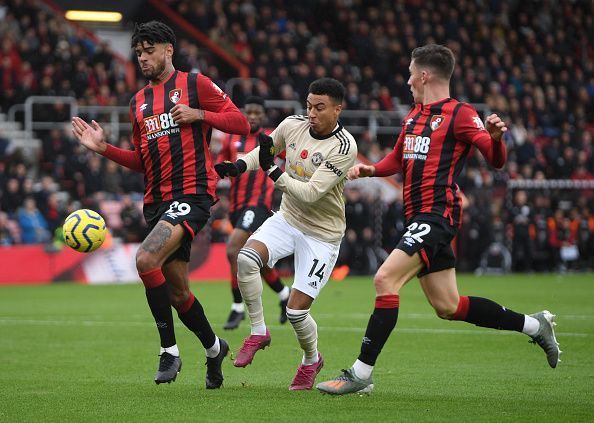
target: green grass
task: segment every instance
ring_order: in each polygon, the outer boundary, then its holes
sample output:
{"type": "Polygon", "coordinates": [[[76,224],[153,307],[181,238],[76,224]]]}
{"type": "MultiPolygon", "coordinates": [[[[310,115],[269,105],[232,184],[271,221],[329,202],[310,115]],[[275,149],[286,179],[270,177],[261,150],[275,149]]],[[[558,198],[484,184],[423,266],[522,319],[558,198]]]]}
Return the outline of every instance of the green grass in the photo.
{"type": "MultiPolygon", "coordinates": [[[[488,297],[516,311],[531,313],[546,308],[558,315],[558,339],[564,352],[559,368],[551,370],[541,349],[528,343],[524,335],[477,328],[466,323],[442,321],[435,317],[415,280],[402,290],[399,323],[380,358],[374,374],[376,389],[370,396],[328,397],[315,391],[291,392],[287,389],[301,356],[292,328],[277,324],[277,297],[265,287],[265,310],[273,339],[271,347],[258,353],[251,367],[236,370],[228,360],[225,365],[225,385],[221,390],[207,391],[204,387],[205,358],[196,338],[177,321],[177,338],[185,365],[175,384],[156,386],[152,381],[157,363],[158,341],[141,285],[109,286],[85,286],[73,284],[0,288],[0,421],[209,421],[218,422],[271,421],[437,421],[441,422],[514,421],[594,421],[594,278],[592,274],[483,277],[459,276],[460,293],[488,297]]],[[[373,306],[372,278],[350,278],[341,282],[330,282],[312,309],[319,326],[319,346],[327,362],[317,381],[332,378],[356,359],[363,332],[373,306]]],[[[227,283],[193,284],[193,292],[201,300],[217,333],[227,339],[235,352],[248,332],[247,322],[234,332],[224,332],[221,328],[229,310],[230,295],[227,283]]]]}

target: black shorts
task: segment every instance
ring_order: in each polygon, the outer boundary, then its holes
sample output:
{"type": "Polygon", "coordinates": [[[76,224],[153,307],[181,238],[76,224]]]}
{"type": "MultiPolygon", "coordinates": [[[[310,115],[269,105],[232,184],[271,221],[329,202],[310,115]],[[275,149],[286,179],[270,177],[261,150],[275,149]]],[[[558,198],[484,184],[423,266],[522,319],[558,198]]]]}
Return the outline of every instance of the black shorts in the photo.
{"type": "Polygon", "coordinates": [[[425,265],[424,269],[419,272],[417,276],[421,277],[428,274],[455,267],[456,263],[456,259],[453,250],[451,246],[451,242],[457,233],[457,228],[450,225],[447,221],[436,216],[426,215],[418,215],[407,226],[407,231],[402,237],[396,247],[411,256],[418,252],[425,265]]]}
{"type": "Polygon", "coordinates": [[[143,212],[146,221],[150,232],[161,219],[175,225],[181,224],[185,230],[186,234],[180,247],[167,258],[166,262],[178,259],[188,262],[190,261],[190,253],[192,241],[196,234],[204,227],[210,216],[210,208],[214,202],[209,195],[198,195],[194,196],[188,196],[177,199],[144,205],[143,212]]]}
{"type": "Polygon", "coordinates": [[[254,207],[248,207],[234,211],[230,215],[230,219],[231,223],[234,228],[240,229],[254,233],[264,222],[267,219],[273,214],[270,210],[262,206],[256,206],[254,207]]]}

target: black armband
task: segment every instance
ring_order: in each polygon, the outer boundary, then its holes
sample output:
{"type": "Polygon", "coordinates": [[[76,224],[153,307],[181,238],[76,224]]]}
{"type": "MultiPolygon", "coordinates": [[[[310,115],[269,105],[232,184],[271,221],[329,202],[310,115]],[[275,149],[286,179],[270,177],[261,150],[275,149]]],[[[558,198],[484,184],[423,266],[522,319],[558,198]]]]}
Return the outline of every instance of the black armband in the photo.
{"type": "Polygon", "coordinates": [[[269,177],[275,182],[277,181],[284,172],[276,165],[274,165],[274,166],[267,170],[266,172],[269,177]]]}

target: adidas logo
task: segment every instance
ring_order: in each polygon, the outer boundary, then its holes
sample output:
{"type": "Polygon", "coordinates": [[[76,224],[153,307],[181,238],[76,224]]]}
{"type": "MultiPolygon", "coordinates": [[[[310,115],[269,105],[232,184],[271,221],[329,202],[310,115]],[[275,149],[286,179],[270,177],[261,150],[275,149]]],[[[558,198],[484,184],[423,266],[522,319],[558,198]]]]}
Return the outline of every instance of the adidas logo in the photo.
{"type": "Polygon", "coordinates": [[[309,286],[315,289],[317,289],[317,283],[316,281],[312,281],[308,283],[309,286]]]}

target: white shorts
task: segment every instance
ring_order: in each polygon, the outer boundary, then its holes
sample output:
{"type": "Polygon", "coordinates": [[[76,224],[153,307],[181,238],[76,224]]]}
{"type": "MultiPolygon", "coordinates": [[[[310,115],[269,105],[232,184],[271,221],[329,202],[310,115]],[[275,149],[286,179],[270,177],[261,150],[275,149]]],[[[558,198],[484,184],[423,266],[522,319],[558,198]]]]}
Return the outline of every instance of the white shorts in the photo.
{"type": "Polygon", "coordinates": [[[322,241],[305,234],[289,224],[280,213],[275,213],[262,224],[249,238],[264,243],[268,250],[269,255],[268,266],[272,268],[278,260],[293,254],[295,271],[293,288],[298,290],[315,299],[328,280],[337,260],[340,245],[322,241]]]}

